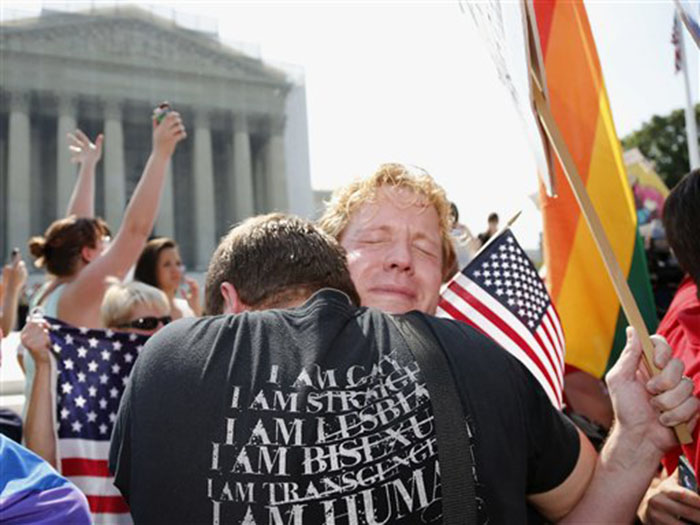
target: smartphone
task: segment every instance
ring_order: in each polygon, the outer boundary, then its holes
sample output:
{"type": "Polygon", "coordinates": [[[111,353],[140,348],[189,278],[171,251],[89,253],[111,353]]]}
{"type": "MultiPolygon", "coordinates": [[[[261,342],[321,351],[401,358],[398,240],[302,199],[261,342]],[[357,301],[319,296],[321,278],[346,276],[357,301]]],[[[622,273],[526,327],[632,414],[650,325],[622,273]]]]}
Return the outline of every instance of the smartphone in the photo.
{"type": "Polygon", "coordinates": [[[167,114],[173,110],[169,103],[166,100],[158,105],[158,107],[154,109],[153,115],[152,117],[155,121],[158,126],[167,115],[167,114]]]}
{"type": "Polygon", "coordinates": [[[15,262],[20,255],[20,249],[16,247],[12,249],[11,254],[9,259],[9,263],[12,264],[15,262]]]}
{"type": "Polygon", "coordinates": [[[692,466],[684,455],[681,455],[679,459],[678,468],[678,477],[680,485],[698,494],[698,485],[696,476],[692,466]]]}

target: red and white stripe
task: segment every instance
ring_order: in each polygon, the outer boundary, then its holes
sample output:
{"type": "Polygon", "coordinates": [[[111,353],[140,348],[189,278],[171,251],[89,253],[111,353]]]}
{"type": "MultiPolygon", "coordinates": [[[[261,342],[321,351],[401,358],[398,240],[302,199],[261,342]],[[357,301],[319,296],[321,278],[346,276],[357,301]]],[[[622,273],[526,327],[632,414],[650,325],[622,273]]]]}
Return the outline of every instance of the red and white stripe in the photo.
{"type": "Polygon", "coordinates": [[[106,524],[127,525],[133,523],[128,505],[117,488],[113,485],[114,479],[110,474],[108,469],[109,441],[98,441],[73,438],[75,439],[60,439],[59,444],[61,473],[77,486],[87,497],[94,523],[99,524],[106,524]]]}
{"type": "Polygon", "coordinates": [[[472,280],[460,273],[450,283],[443,293],[437,312],[438,316],[450,318],[466,322],[495,341],[525,365],[542,386],[554,406],[561,409],[563,395],[564,341],[560,323],[554,307],[550,304],[539,327],[532,333],[518,318],[472,280]]]}

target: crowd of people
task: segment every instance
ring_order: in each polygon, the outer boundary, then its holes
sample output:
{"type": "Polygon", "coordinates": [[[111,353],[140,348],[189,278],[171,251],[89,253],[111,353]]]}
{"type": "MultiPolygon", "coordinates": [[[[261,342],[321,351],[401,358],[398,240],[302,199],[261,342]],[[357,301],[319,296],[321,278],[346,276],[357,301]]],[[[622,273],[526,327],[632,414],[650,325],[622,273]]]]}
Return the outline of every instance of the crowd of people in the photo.
{"type": "MultiPolygon", "coordinates": [[[[21,519],[22,512],[36,512],[7,476],[30,479],[38,467],[53,481],[27,488],[43,511],[52,504],[73,523],[109,522],[109,513],[59,476],[62,441],[57,437],[56,360],[62,359],[52,339],[53,322],[106,334],[129,333],[146,341],[119,396],[108,455],[109,469],[135,523],[461,523],[630,522],[636,517],[644,523],[700,522],[700,495],[682,486],[678,459],[684,452],[694,470],[700,461],[695,445],[679,448],[672,427],[685,423],[697,438],[700,330],[700,172],[689,173],[670,195],[663,215],[669,242],[687,276],[660,327],[654,343],[659,374],[651,378],[641,362],[641,343],[632,328],[620,358],[608,375],[603,409],[585,414],[606,430],[597,453],[580,422],[555,408],[526,368],[496,343],[464,323],[435,317],[442,286],[499,232],[498,214],[488,216],[488,230],[475,237],[459,220],[459,211],[429,174],[398,164],[384,164],[373,174],[337,190],[318,223],[279,213],[249,218],[231,229],[211,256],[201,303],[198,283],[186,276],[175,239],[151,237],[169,160],[187,133],[179,113],[167,110],[153,120],[153,148],[116,233],[93,212],[95,168],[101,157],[102,135],[93,142],[80,131],[70,136],[70,149],[81,168],[66,214],[29,242],[29,251],[47,278],[31,299],[18,357],[25,374],[24,449],[0,437],[0,456],[27,467],[4,471],[0,489],[0,520],[21,519]],[[445,390],[418,362],[419,346],[431,361],[448,364],[442,383],[454,384],[465,440],[446,434],[443,406],[451,404],[445,390]],[[469,467],[454,475],[455,457],[469,457],[469,467]]],[[[2,271],[2,333],[17,326],[17,303],[28,273],[18,251],[2,271]]]]}

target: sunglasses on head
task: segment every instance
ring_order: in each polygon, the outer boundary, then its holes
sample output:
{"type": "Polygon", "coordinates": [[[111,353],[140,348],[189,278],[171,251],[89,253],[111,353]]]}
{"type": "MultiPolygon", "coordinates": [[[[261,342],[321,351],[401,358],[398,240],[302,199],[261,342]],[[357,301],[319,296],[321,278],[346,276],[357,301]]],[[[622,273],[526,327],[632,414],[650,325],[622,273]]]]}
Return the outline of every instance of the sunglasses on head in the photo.
{"type": "Polygon", "coordinates": [[[170,316],[157,317],[153,316],[148,316],[146,317],[142,317],[129,322],[118,326],[118,328],[131,328],[143,330],[153,330],[157,328],[160,323],[166,325],[173,320],[170,316]]]}

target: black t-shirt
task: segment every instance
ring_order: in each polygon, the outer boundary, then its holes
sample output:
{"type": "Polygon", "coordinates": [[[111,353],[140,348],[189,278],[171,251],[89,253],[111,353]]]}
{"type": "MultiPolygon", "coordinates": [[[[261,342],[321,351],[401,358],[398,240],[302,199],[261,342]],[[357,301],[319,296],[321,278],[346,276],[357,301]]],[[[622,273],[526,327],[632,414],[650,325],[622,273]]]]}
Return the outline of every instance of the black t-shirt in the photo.
{"type": "MultiPolygon", "coordinates": [[[[139,357],[122,401],[112,440],[110,463],[117,485],[129,501],[136,523],[285,524],[440,523],[441,511],[439,467],[430,399],[412,354],[388,317],[374,309],[354,308],[340,292],[323,289],[298,308],[177,321],[153,336],[139,357]]],[[[425,316],[445,350],[460,389],[471,436],[481,523],[517,523],[527,521],[526,494],[549,490],[560,484],[574,468],[580,447],[575,428],[554,409],[532,376],[511,356],[465,324],[425,316]]]]}
{"type": "Polygon", "coordinates": [[[482,246],[488,242],[492,236],[492,234],[488,231],[486,231],[478,234],[478,238],[481,242],[482,246]]]}

